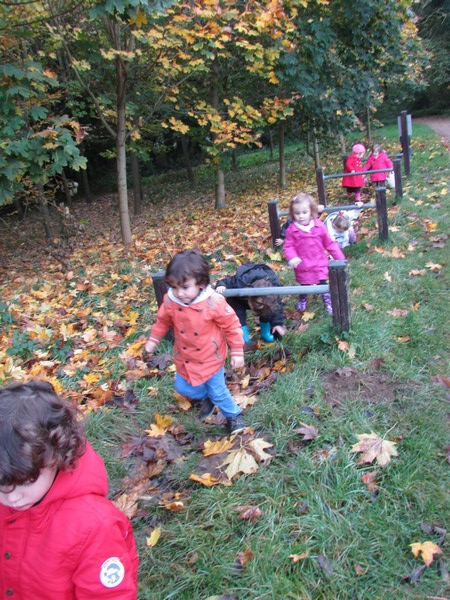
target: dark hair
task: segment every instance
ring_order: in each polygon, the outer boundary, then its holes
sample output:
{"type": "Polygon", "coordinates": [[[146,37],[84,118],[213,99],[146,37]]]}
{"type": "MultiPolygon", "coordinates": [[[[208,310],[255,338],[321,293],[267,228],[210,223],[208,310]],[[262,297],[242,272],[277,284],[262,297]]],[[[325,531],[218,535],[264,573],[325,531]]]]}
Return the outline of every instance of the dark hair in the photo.
{"type": "Polygon", "coordinates": [[[62,400],[48,381],[32,381],[28,383],[19,383],[0,389],[0,487],[12,487],[34,481],[38,478],[42,469],[49,467],[61,470],[68,470],[73,467],[76,461],[85,452],[85,439],[76,408],[62,400]]]}
{"type": "Polygon", "coordinates": [[[185,250],[175,255],[169,263],[166,269],[165,281],[168,286],[178,286],[184,283],[187,279],[194,278],[197,284],[201,287],[206,287],[210,282],[209,266],[206,260],[198,250],[185,250]]]}
{"type": "Polygon", "coordinates": [[[294,205],[305,203],[309,204],[311,214],[315,219],[318,215],[318,205],[315,199],[311,195],[304,193],[299,193],[293,197],[290,201],[289,210],[289,217],[295,222],[294,213],[294,205]]]}
{"type": "MultiPolygon", "coordinates": [[[[277,309],[278,300],[276,295],[266,295],[262,296],[248,296],[248,303],[251,310],[258,316],[264,316],[272,313],[277,309]]],[[[254,281],[251,287],[256,288],[273,287],[273,284],[267,279],[259,279],[254,281]]]]}

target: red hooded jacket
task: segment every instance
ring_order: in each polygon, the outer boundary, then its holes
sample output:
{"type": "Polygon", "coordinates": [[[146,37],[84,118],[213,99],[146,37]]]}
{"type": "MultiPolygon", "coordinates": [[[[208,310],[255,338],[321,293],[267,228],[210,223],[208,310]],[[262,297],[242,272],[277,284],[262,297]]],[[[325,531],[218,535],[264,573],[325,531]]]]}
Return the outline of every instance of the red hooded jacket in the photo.
{"type": "MultiPolygon", "coordinates": [[[[385,168],[392,170],[394,165],[385,152],[380,152],[376,158],[372,153],[368,159],[364,169],[367,170],[377,170],[385,168]]],[[[388,173],[386,172],[381,172],[379,173],[374,173],[370,175],[371,182],[385,181],[387,177],[388,173]]]]}
{"type": "Polygon", "coordinates": [[[138,559],[132,527],[127,517],[106,498],[108,488],[107,473],[102,459],[94,451],[88,443],[87,448],[73,471],[58,473],[52,486],[41,502],[21,512],[0,504],[0,595],[18,600],[136,600],[138,559]]]}

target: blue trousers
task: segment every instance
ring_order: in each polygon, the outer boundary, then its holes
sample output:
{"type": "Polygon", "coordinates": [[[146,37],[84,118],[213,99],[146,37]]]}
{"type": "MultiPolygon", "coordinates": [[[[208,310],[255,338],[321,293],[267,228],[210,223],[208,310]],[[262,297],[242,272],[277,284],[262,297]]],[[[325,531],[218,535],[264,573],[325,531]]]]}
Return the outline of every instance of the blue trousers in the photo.
{"type": "Polygon", "coordinates": [[[222,367],[220,370],[204,383],[194,386],[190,384],[182,377],[177,372],[175,376],[175,388],[178,393],[194,400],[200,401],[208,398],[216,405],[217,405],[225,417],[233,417],[241,413],[242,409],[236,404],[226,385],[225,380],[224,368],[222,367]]]}

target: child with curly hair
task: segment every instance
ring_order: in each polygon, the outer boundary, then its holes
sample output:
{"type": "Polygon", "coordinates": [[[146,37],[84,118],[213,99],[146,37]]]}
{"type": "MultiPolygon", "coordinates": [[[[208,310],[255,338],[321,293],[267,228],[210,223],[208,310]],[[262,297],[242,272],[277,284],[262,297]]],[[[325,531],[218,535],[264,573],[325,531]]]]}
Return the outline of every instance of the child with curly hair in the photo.
{"type": "Polygon", "coordinates": [[[0,565],[0,585],[3,595],[21,600],[87,600],[92,598],[110,600],[136,600],[138,560],[132,527],[127,517],[106,498],[108,487],[107,473],[103,461],[86,440],[76,409],[58,396],[50,383],[41,380],[11,385],[0,390],[0,543],[2,550],[0,565]]]}

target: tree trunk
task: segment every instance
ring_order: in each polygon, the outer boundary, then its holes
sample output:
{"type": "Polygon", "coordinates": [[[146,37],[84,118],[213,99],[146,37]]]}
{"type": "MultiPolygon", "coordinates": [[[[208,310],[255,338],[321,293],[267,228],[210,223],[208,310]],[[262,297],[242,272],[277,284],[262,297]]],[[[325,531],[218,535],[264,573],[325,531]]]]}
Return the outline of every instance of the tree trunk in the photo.
{"type": "Polygon", "coordinates": [[[368,103],[366,107],[367,128],[367,133],[368,143],[371,144],[372,142],[371,122],[370,111],[370,107],[368,103]]]}
{"type": "Polygon", "coordinates": [[[81,177],[83,189],[85,200],[88,204],[92,203],[92,197],[89,184],[89,180],[88,176],[87,169],[81,169],[81,177]]]}
{"type": "Polygon", "coordinates": [[[130,151],[130,158],[132,174],[133,182],[134,204],[134,214],[137,216],[142,213],[142,190],[140,172],[139,164],[137,156],[135,152],[130,151]]]}
{"type": "Polygon", "coordinates": [[[319,147],[315,129],[314,131],[313,129],[313,137],[314,153],[314,157],[315,167],[316,169],[320,167],[320,162],[319,147]]]}
{"type": "Polygon", "coordinates": [[[192,167],[188,148],[189,144],[189,139],[187,135],[181,133],[181,142],[184,162],[187,174],[188,180],[191,186],[193,186],[195,181],[194,173],[192,167]]]}
{"type": "Polygon", "coordinates": [[[67,178],[64,169],[63,169],[61,173],[61,177],[63,185],[66,202],[67,207],[71,207],[72,203],[72,199],[71,194],[69,187],[67,178]]]}
{"type": "Polygon", "coordinates": [[[273,134],[272,129],[269,129],[269,141],[270,155],[270,159],[272,162],[274,153],[273,134]]]}
{"type": "Polygon", "coordinates": [[[125,99],[126,81],[127,76],[124,63],[119,55],[116,59],[117,109],[117,132],[116,137],[117,171],[118,193],[121,233],[124,246],[128,249],[132,244],[132,237],[129,212],[128,201],[126,161],[126,103],[125,99]]]}
{"type": "Polygon", "coordinates": [[[215,209],[222,209],[226,207],[225,196],[225,182],[224,171],[220,167],[219,162],[216,167],[215,174],[216,178],[215,189],[215,209]]]}
{"type": "Polygon", "coordinates": [[[285,164],[284,142],[284,138],[285,126],[284,121],[281,121],[278,126],[278,136],[279,158],[279,184],[282,189],[287,187],[286,171],[285,164]]]}
{"type": "Polygon", "coordinates": [[[39,203],[39,207],[45,232],[46,237],[48,241],[52,241],[53,235],[51,227],[48,206],[47,199],[45,195],[44,189],[42,184],[37,184],[39,203]]]}
{"type": "Polygon", "coordinates": [[[233,148],[232,151],[232,169],[233,171],[237,171],[238,169],[237,157],[235,148],[233,148]]]}

